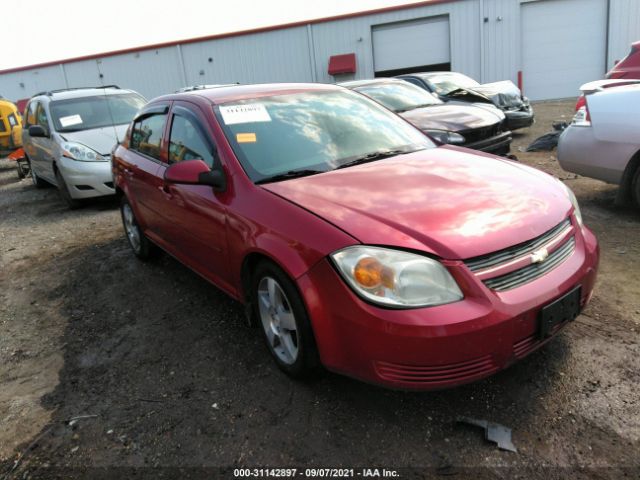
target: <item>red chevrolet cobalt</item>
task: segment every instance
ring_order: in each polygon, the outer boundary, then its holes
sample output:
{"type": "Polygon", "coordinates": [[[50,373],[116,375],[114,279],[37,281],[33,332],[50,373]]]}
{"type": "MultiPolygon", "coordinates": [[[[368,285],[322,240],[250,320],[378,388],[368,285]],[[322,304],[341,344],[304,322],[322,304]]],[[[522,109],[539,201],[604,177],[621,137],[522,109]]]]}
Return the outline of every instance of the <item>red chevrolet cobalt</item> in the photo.
{"type": "Polygon", "coordinates": [[[156,98],[138,113],[123,143],[113,153],[113,171],[126,235],[136,256],[146,258],[158,246],[233,297],[246,304],[279,368],[297,378],[323,367],[366,381],[402,389],[436,389],[462,384],[491,375],[539,347],[577,316],[592,294],[598,262],[598,244],[593,234],[585,227],[574,195],[563,183],[539,171],[504,159],[454,146],[439,145],[397,115],[359,94],[337,86],[314,84],[273,84],[202,89],[156,98]]]}

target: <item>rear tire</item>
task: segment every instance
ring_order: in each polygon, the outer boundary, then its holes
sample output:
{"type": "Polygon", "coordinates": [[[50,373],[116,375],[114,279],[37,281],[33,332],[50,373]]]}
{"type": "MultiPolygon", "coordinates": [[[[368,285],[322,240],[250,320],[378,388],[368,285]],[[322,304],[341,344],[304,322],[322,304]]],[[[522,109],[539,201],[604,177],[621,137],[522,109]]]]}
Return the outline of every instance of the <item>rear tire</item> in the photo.
{"type": "Polygon", "coordinates": [[[280,369],[293,378],[301,379],[315,376],[320,370],[319,356],[312,328],[304,304],[296,286],[289,278],[284,271],[271,262],[263,260],[256,268],[252,278],[251,289],[251,302],[268,349],[280,369]]]}
{"type": "Polygon", "coordinates": [[[56,170],[55,175],[58,186],[58,190],[62,198],[70,209],[77,209],[82,205],[81,201],[73,198],[70,193],[62,175],[59,170],[56,170]]]}
{"type": "Polygon", "coordinates": [[[121,199],[121,216],[126,237],[133,252],[139,259],[145,261],[153,257],[158,251],[158,247],[154,244],[145,236],[140,227],[128,199],[123,195],[121,199]]]}
{"type": "Polygon", "coordinates": [[[31,174],[31,178],[33,183],[35,187],[39,189],[47,187],[47,183],[38,176],[32,166],[30,162],[29,161],[29,165],[31,174]]]}
{"type": "Polygon", "coordinates": [[[633,177],[632,184],[632,197],[635,202],[636,206],[640,207],[640,165],[639,165],[633,177]]]}

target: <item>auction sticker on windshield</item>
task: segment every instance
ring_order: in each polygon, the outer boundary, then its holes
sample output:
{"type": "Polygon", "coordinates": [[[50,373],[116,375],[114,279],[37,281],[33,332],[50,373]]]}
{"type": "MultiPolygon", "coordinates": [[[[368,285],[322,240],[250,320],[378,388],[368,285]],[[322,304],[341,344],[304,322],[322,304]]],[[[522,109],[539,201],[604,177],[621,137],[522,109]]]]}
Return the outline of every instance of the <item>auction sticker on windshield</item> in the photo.
{"type": "Polygon", "coordinates": [[[62,127],[67,127],[83,123],[81,116],[78,114],[62,117],[59,120],[62,127]]]}
{"type": "Polygon", "coordinates": [[[226,125],[230,125],[243,123],[266,122],[270,122],[271,118],[264,105],[258,104],[248,104],[244,105],[224,106],[220,106],[220,112],[226,125]]]}
{"type": "Polygon", "coordinates": [[[236,135],[236,139],[238,143],[253,143],[257,142],[257,138],[255,133],[237,133],[236,135]]]}

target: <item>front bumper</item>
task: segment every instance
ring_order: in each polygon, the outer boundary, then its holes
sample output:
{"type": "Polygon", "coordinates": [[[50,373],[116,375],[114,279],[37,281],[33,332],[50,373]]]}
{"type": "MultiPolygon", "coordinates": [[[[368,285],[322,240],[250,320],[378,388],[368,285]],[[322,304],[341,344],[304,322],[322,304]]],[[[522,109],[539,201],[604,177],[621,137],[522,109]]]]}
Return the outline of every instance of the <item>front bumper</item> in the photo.
{"type": "MultiPolygon", "coordinates": [[[[353,293],[328,261],[324,260],[297,280],[308,309],[322,362],[329,369],[368,382],[399,389],[422,390],[442,389],[474,381],[489,376],[519,360],[548,341],[538,337],[538,315],[541,309],[577,286],[581,286],[581,307],[585,306],[591,296],[596,277],[599,253],[596,238],[584,227],[581,234],[576,234],[576,250],[568,259],[544,276],[512,290],[500,293],[490,290],[468,270],[462,261],[444,262],[465,293],[464,300],[451,304],[427,308],[403,310],[386,309],[366,303],[353,293]]],[[[565,324],[559,324],[551,333],[556,334],[565,324]]]]}
{"type": "Polygon", "coordinates": [[[80,199],[114,195],[115,191],[114,187],[110,161],[92,162],[86,162],[73,160],[66,157],[62,157],[58,159],[57,165],[66,183],[71,196],[75,199],[80,199]]]}
{"type": "Polygon", "coordinates": [[[514,130],[527,127],[533,124],[535,119],[533,110],[530,105],[524,105],[521,109],[517,110],[502,110],[506,117],[506,124],[509,129],[513,131],[514,130]]]}
{"type": "Polygon", "coordinates": [[[499,155],[505,155],[509,153],[512,140],[512,136],[510,131],[507,131],[493,137],[485,139],[475,142],[462,145],[463,147],[499,155]]]}

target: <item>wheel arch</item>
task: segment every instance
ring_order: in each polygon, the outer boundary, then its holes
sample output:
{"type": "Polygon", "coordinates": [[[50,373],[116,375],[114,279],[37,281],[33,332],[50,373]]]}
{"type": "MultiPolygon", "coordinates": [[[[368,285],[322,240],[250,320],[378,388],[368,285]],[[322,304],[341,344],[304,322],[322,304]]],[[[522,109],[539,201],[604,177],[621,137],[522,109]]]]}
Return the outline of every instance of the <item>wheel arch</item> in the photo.
{"type": "MultiPolygon", "coordinates": [[[[250,325],[257,325],[255,314],[251,300],[251,287],[252,275],[258,265],[264,261],[271,263],[284,272],[289,278],[298,292],[303,304],[307,308],[306,302],[302,293],[296,280],[298,276],[296,272],[302,265],[297,265],[292,268],[287,268],[287,262],[270,252],[260,249],[255,249],[246,253],[241,263],[239,289],[237,298],[243,303],[247,320],[250,325]]],[[[305,271],[309,268],[305,267],[305,271]]]]}
{"type": "Polygon", "coordinates": [[[632,184],[635,173],[640,167],[640,150],[638,150],[630,159],[626,166],[621,178],[618,192],[616,198],[616,204],[621,205],[626,205],[633,202],[632,195],[632,184]]]}

